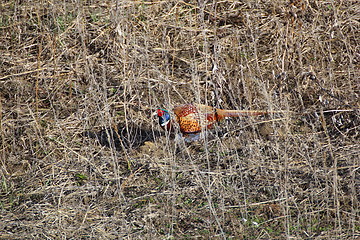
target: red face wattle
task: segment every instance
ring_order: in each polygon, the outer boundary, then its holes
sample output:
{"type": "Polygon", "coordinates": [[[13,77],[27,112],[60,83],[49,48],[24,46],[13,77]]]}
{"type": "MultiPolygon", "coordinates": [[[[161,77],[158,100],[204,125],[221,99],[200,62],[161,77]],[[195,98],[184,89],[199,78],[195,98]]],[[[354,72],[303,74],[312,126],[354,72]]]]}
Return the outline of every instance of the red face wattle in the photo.
{"type": "Polygon", "coordinates": [[[164,111],[160,109],[157,109],[157,115],[160,117],[162,117],[164,113],[164,111]]]}

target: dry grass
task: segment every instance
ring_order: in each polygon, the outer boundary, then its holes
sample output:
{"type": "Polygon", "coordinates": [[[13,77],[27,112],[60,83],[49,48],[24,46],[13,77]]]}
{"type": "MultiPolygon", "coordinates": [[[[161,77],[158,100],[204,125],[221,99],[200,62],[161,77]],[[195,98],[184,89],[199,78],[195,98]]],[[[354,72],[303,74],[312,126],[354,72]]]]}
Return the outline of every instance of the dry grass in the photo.
{"type": "Polygon", "coordinates": [[[73,1],[28,1],[7,0],[0,2],[0,50],[1,138],[0,239],[286,239],[356,239],[360,238],[359,207],[360,178],[359,111],[359,24],[360,11],[357,1],[268,0],[258,1],[73,1]],[[294,112],[263,119],[251,118],[220,124],[212,133],[212,138],[191,144],[183,145],[164,135],[151,114],[156,107],[168,107],[185,102],[199,102],[223,108],[281,110],[294,112]]]}

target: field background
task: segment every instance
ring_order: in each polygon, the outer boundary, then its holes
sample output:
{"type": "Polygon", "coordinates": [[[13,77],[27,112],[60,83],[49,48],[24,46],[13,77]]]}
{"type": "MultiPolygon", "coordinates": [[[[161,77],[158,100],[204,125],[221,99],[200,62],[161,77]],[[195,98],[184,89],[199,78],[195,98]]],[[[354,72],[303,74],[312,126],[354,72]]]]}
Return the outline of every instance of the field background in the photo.
{"type": "Polygon", "coordinates": [[[0,2],[0,94],[1,98],[0,207],[0,239],[344,239],[360,239],[360,234],[360,153],[359,135],[360,45],[360,7],[358,1],[269,0],[217,1],[22,1],[6,0],[0,2]],[[223,108],[283,111],[283,114],[237,119],[221,123],[203,140],[188,144],[165,135],[152,114],[157,107],[170,108],[187,102],[197,102],[223,108]]]}

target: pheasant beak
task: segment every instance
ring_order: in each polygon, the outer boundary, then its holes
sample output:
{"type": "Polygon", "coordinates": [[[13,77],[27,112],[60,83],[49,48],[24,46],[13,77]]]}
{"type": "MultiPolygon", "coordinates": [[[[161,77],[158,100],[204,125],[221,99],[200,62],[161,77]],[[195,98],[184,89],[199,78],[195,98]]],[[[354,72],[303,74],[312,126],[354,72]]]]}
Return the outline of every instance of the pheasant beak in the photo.
{"type": "Polygon", "coordinates": [[[152,113],[151,116],[153,117],[158,116],[158,111],[156,111],[152,113]]]}

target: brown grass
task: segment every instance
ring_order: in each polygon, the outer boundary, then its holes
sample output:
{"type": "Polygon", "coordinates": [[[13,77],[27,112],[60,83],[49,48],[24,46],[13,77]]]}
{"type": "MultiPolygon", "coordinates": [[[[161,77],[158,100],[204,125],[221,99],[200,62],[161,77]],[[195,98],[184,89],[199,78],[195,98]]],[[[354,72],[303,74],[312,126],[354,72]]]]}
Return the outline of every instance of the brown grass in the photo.
{"type": "Polygon", "coordinates": [[[7,0],[0,2],[0,54],[1,138],[0,239],[292,239],[360,239],[359,194],[360,190],[359,99],[359,31],[359,4],[354,0],[340,1],[285,0],[241,1],[27,1],[7,0]],[[284,110],[285,114],[263,118],[249,118],[222,123],[214,129],[208,139],[186,145],[165,135],[151,115],[157,106],[166,108],[188,102],[197,102],[223,108],[238,109],[284,110]]]}

